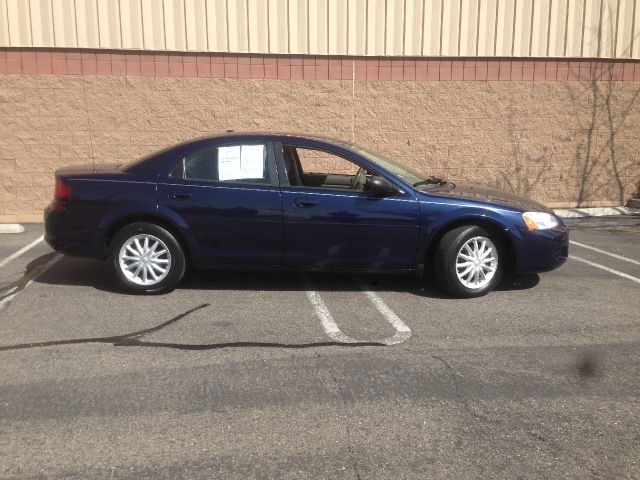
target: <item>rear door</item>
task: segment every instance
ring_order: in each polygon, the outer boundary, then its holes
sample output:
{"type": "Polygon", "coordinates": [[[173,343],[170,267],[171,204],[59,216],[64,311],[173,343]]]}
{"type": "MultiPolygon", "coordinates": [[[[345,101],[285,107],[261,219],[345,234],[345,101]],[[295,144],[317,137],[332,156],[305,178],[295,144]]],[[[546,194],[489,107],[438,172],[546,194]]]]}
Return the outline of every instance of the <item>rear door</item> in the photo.
{"type": "Polygon", "coordinates": [[[196,251],[192,253],[195,261],[218,264],[275,265],[281,264],[282,242],[282,206],[280,189],[278,183],[272,144],[267,142],[245,142],[213,146],[202,150],[181,161],[173,170],[170,181],[158,184],[158,198],[163,207],[171,209],[187,223],[196,244],[196,251]]]}
{"type": "MultiPolygon", "coordinates": [[[[403,191],[399,188],[396,194],[382,197],[369,194],[360,186],[353,184],[360,167],[355,158],[347,158],[329,150],[292,145],[282,145],[275,143],[274,147],[281,166],[283,187],[282,192],[284,226],[283,263],[290,266],[356,268],[385,270],[414,268],[417,249],[420,220],[419,205],[412,193],[403,191]]],[[[368,178],[377,173],[369,171],[368,178]]]]}

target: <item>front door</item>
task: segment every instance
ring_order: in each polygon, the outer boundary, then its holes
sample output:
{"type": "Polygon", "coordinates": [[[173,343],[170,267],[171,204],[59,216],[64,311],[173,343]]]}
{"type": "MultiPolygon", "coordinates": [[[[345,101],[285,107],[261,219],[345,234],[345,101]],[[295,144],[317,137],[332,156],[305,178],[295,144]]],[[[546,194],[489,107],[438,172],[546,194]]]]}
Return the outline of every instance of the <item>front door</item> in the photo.
{"type": "MultiPolygon", "coordinates": [[[[328,151],[299,146],[274,144],[286,173],[282,193],[284,224],[283,263],[290,266],[356,268],[386,270],[414,268],[418,242],[420,217],[418,203],[412,195],[400,190],[395,194],[382,197],[367,193],[363,187],[367,177],[359,176],[360,166],[355,161],[328,151]]],[[[370,177],[374,172],[360,172],[370,177]]]]}

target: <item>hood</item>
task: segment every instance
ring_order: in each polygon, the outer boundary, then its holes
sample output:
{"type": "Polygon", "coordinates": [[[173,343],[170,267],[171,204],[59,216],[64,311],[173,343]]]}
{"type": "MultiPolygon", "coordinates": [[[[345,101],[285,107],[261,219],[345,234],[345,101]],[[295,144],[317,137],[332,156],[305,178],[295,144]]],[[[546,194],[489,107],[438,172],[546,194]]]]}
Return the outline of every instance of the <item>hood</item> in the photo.
{"type": "Polygon", "coordinates": [[[498,205],[523,211],[540,211],[550,213],[554,212],[542,204],[524,196],[482,186],[463,184],[454,184],[450,182],[447,185],[422,191],[432,196],[455,199],[477,201],[498,205]]]}

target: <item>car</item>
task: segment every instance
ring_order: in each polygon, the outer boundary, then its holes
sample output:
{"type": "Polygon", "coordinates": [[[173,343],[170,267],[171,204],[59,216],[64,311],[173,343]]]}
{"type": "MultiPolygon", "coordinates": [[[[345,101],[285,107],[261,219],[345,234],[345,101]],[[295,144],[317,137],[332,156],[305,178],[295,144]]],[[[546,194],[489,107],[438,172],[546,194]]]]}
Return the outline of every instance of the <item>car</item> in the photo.
{"type": "Polygon", "coordinates": [[[414,274],[418,277],[433,275],[444,290],[458,299],[482,296],[495,288],[504,272],[545,272],[564,264],[568,255],[568,228],[549,208],[528,198],[479,186],[464,185],[425,174],[348,142],[315,136],[291,134],[230,132],[187,141],[123,165],[89,165],[59,169],[55,174],[55,195],[45,212],[45,239],[52,248],[65,254],[109,260],[120,285],[130,293],[160,293],[172,290],[181,280],[188,266],[203,268],[273,269],[414,274]]]}

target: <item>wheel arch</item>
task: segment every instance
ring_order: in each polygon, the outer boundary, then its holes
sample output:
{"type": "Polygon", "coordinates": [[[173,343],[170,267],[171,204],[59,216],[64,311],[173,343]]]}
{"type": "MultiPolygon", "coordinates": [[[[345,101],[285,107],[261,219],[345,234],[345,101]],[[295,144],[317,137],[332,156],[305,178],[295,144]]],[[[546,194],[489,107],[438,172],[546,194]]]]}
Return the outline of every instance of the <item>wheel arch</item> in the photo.
{"type": "Polygon", "coordinates": [[[514,272],[516,265],[516,253],[514,241],[505,225],[492,218],[484,216],[468,216],[452,220],[438,227],[431,235],[423,260],[423,265],[427,271],[433,263],[433,259],[439,243],[443,236],[448,232],[456,228],[464,226],[477,226],[486,230],[497,238],[504,248],[506,255],[503,265],[506,272],[514,272]]]}
{"type": "Polygon", "coordinates": [[[114,221],[105,229],[104,238],[106,248],[108,249],[118,231],[128,225],[139,222],[150,223],[160,226],[170,232],[176,239],[182,248],[187,261],[191,261],[191,249],[186,237],[178,226],[168,219],[161,216],[148,213],[137,213],[123,216],[114,221]]]}

